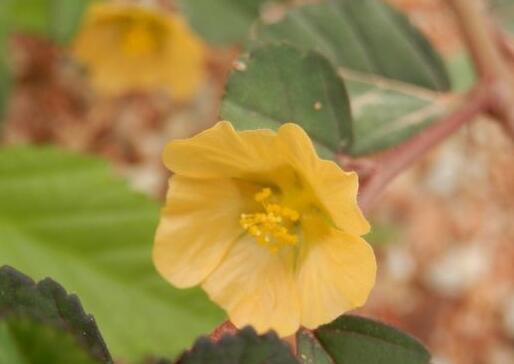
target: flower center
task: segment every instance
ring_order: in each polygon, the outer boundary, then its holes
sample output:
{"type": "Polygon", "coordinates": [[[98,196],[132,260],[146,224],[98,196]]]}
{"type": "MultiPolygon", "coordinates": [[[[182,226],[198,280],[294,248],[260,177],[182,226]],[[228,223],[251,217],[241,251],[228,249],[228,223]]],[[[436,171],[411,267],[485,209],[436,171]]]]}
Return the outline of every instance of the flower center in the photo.
{"type": "Polygon", "coordinates": [[[295,246],[298,242],[298,236],[290,232],[290,228],[299,220],[300,216],[296,210],[289,208],[273,202],[273,194],[271,188],[265,188],[255,194],[254,199],[262,205],[265,211],[255,213],[245,214],[241,214],[240,221],[241,226],[251,235],[255,238],[258,243],[267,248],[272,252],[277,252],[282,246],[295,246]]]}
{"type": "Polygon", "coordinates": [[[156,40],[154,36],[148,27],[144,25],[134,25],[124,35],[122,44],[123,50],[127,55],[132,56],[143,56],[148,55],[152,53],[156,50],[157,46],[156,40]]]}

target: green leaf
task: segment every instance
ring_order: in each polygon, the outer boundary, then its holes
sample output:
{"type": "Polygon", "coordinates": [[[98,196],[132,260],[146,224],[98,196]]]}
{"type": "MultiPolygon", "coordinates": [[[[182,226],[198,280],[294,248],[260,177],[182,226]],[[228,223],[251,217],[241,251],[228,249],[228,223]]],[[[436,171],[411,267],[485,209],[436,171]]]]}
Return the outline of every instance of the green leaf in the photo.
{"type": "Polygon", "coordinates": [[[29,318],[14,316],[10,316],[5,319],[0,321],[0,364],[98,364],[106,362],[92,358],[76,341],[75,338],[64,329],[60,329],[45,323],[29,318]]]}
{"type": "Polygon", "coordinates": [[[248,56],[239,61],[241,71],[234,71],[229,79],[221,110],[222,117],[230,121],[239,129],[271,128],[276,130],[281,124],[292,121],[302,126],[314,140],[321,155],[328,156],[350,145],[352,133],[351,128],[351,119],[348,98],[344,84],[327,59],[315,52],[304,52],[292,47],[283,45],[272,45],[256,49],[248,56]]]}
{"type": "Polygon", "coordinates": [[[371,77],[341,68],[340,73],[344,79],[350,96],[353,119],[354,143],[344,151],[354,156],[365,155],[383,150],[396,145],[413,136],[428,126],[434,121],[446,114],[449,108],[449,100],[444,97],[429,90],[375,76],[371,77]]]}
{"type": "Polygon", "coordinates": [[[475,84],[477,80],[477,76],[474,67],[473,62],[468,53],[464,52],[460,52],[448,58],[446,62],[451,81],[452,86],[452,90],[456,92],[464,92],[470,89],[475,84]]]}
{"type": "Polygon", "coordinates": [[[293,355],[289,347],[277,337],[276,333],[269,333],[264,335],[258,336],[252,328],[248,327],[240,331],[235,335],[227,335],[222,338],[218,342],[214,343],[208,338],[200,338],[195,344],[191,351],[187,352],[178,360],[177,364],[259,364],[263,363],[270,364],[298,364],[297,360],[293,355]]]}
{"type": "Polygon", "coordinates": [[[47,37],[57,42],[65,44],[71,40],[80,26],[82,15],[87,8],[94,0],[3,0],[4,1],[3,8],[10,31],[18,32],[31,33],[47,37]]]}
{"type": "Polygon", "coordinates": [[[114,357],[135,358],[155,354],[172,356],[189,346],[195,337],[210,331],[224,316],[218,308],[211,304],[200,290],[176,290],[163,281],[156,273],[151,260],[153,238],[159,214],[158,204],[130,190],[123,181],[114,177],[105,163],[97,159],[49,148],[18,147],[0,150],[0,261],[0,265],[8,264],[36,278],[51,276],[80,297],[85,308],[93,313],[114,357]]]}
{"type": "Polygon", "coordinates": [[[300,356],[304,363],[365,364],[429,364],[430,354],[418,341],[398,330],[384,324],[357,316],[343,315],[330,324],[324,325],[314,331],[314,335],[300,332],[299,339],[300,356]]]}
{"type": "Polygon", "coordinates": [[[435,90],[445,91],[449,89],[449,80],[442,60],[419,31],[411,25],[406,17],[388,5],[379,0],[333,0],[327,4],[305,6],[289,11],[282,21],[261,28],[257,36],[260,41],[286,41],[300,49],[309,50],[315,49],[327,57],[337,66],[364,73],[373,74],[435,90]]]}
{"type": "Polygon", "coordinates": [[[298,356],[302,364],[335,364],[331,357],[324,349],[321,345],[313,335],[313,333],[308,331],[309,330],[300,329],[296,335],[298,350],[298,356]]]}
{"type": "Polygon", "coordinates": [[[367,234],[364,237],[368,243],[372,245],[375,248],[388,245],[393,244],[399,241],[400,231],[395,225],[391,224],[372,222],[371,225],[371,231],[367,234]]]}
{"type": "Polygon", "coordinates": [[[11,31],[20,31],[28,33],[42,34],[46,34],[50,28],[51,24],[51,20],[48,7],[49,3],[49,0],[25,0],[21,1],[17,0],[2,0],[3,4],[3,11],[7,20],[5,24],[9,27],[11,31]]]}
{"type": "MultiPolygon", "coordinates": [[[[5,266],[0,268],[0,320],[6,315],[14,314],[23,318],[28,317],[50,324],[57,328],[64,328],[74,336],[75,340],[86,348],[92,357],[103,363],[112,363],[111,358],[102,337],[92,316],[86,314],[77,296],[67,294],[64,288],[54,281],[48,278],[36,284],[33,280],[10,267],[5,266]]],[[[16,321],[14,326],[22,329],[21,334],[27,325],[16,326],[16,321]]],[[[17,334],[21,332],[14,330],[17,334]]]]}
{"type": "Polygon", "coordinates": [[[274,24],[261,26],[257,34],[256,44],[280,42],[286,42],[301,50],[315,50],[326,56],[339,70],[344,79],[351,99],[353,115],[353,143],[344,146],[343,152],[356,156],[365,155],[391,147],[418,133],[447,111],[448,105],[437,91],[447,91],[449,87],[448,75],[441,59],[422,35],[408,21],[406,17],[381,1],[371,0],[335,0],[329,3],[299,7],[288,12],[283,20],[274,24]]]}
{"type": "Polygon", "coordinates": [[[491,2],[492,12],[494,16],[498,21],[504,29],[510,33],[514,33],[514,0],[492,0],[491,2]]]}
{"type": "Polygon", "coordinates": [[[259,17],[261,6],[269,0],[179,0],[178,3],[182,13],[188,17],[192,27],[198,31],[201,36],[209,42],[218,45],[229,45],[242,42],[246,37],[251,25],[259,17]]]}
{"type": "Polygon", "coordinates": [[[90,4],[98,0],[50,0],[51,21],[50,34],[50,38],[62,44],[67,44],[73,39],[81,24],[82,18],[90,4]]]}

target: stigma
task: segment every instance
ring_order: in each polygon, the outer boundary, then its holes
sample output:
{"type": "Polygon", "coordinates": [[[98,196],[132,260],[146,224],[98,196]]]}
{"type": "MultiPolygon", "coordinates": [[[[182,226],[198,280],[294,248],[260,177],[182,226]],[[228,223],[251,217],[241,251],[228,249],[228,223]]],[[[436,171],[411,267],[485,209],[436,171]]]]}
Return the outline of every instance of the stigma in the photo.
{"type": "Polygon", "coordinates": [[[299,219],[301,215],[295,210],[276,203],[271,188],[264,188],[254,195],[255,201],[261,204],[263,211],[254,213],[241,214],[240,221],[240,225],[261,245],[265,247],[275,254],[283,246],[295,246],[298,242],[298,236],[290,231],[291,229],[299,219]]]}

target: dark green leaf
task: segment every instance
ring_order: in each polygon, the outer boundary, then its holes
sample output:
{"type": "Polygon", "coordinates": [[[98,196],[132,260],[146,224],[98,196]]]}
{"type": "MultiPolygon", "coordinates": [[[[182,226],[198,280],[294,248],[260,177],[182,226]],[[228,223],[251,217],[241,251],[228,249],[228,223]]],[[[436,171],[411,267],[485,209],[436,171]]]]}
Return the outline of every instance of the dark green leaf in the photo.
{"type": "Polygon", "coordinates": [[[85,313],[79,300],[76,295],[68,295],[64,288],[54,281],[48,278],[36,284],[33,280],[10,267],[6,266],[0,268],[0,320],[6,315],[14,314],[23,317],[29,317],[68,330],[89,352],[93,357],[104,363],[110,363],[111,359],[102,337],[92,316],[85,313]]]}
{"type": "Polygon", "coordinates": [[[220,341],[213,343],[209,338],[202,338],[197,341],[191,351],[187,352],[179,359],[177,364],[260,364],[264,363],[269,364],[298,364],[298,362],[287,345],[283,342],[273,333],[258,336],[253,329],[248,327],[238,332],[236,335],[226,335],[220,341]]]}
{"type": "Polygon", "coordinates": [[[17,316],[9,316],[3,320],[0,320],[0,364],[98,364],[107,362],[92,357],[86,352],[82,346],[78,344],[75,337],[64,329],[59,329],[46,323],[29,318],[17,316]]]}
{"type": "Polygon", "coordinates": [[[221,113],[223,118],[232,122],[238,129],[277,128],[283,123],[292,121],[302,126],[314,140],[321,154],[327,156],[348,147],[351,142],[351,120],[348,99],[344,84],[327,59],[314,52],[304,52],[285,45],[272,45],[256,49],[247,57],[240,59],[239,70],[233,72],[228,82],[226,94],[224,98],[221,113]]]}
{"type": "Polygon", "coordinates": [[[418,341],[394,328],[372,320],[350,315],[343,315],[332,323],[322,326],[313,332],[315,336],[306,337],[309,341],[304,343],[303,353],[311,355],[320,356],[320,345],[335,364],[429,364],[430,354],[418,341]]]}
{"type": "Polygon", "coordinates": [[[259,17],[261,6],[269,0],[179,0],[179,5],[182,12],[188,17],[191,24],[200,34],[203,38],[212,43],[219,45],[228,45],[241,42],[245,39],[252,23],[259,17]]]}
{"type": "Polygon", "coordinates": [[[262,27],[258,34],[259,41],[287,41],[300,49],[320,51],[337,66],[369,74],[374,74],[431,89],[444,91],[449,89],[449,81],[443,62],[427,41],[408,21],[406,17],[381,1],[375,0],[334,0],[326,4],[305,6],[289,11],[284,19],[278,23],[262,27]]]}
{"type": "Polygon", "coordinates": [[[209,301],[200,290],[176,290],[163,281],[156,273],[151,258],[153,238],[159,214],[158,204],[130,190],[124,182],[114,177],[105,163],[97,159],[49,148],[19,147],[0,150],[0,265],[9,264],[37,278],[51,276],[80,297],[85,308],[94,314],[113,356],[136,359],[151,354],[172,356],[189,346],[194,338],[209,331],[223,319],[223,313],[209,301]]]}

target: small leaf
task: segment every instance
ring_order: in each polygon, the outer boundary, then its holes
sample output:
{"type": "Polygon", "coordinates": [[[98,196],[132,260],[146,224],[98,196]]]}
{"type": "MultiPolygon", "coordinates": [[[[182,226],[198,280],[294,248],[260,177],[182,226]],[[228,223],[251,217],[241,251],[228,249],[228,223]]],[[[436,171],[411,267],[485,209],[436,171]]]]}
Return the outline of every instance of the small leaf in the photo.
{"type": "Polygon", "coordinates": [[[247,327],[240,331],[235,335],[227,335],[214,344],[209,338],[201,338],[196,342],[191,351],[187,352],[178,360],[177,364],[259,364],[263,363],[272,364],[297,364],[299,363],[292,353],[289,347],[277,337],[276,333],[269,333],[264,335],[258,336],[252,328],[247,327]]]}
{"type": "Polygon", "coordinates": [[[32,318],[21,317],[14,315],[6,318],[0,321],[0,364],[95,364],[106,363],[107,361],[95,359],[86,352],[83,347],[78,344],[74,336],[64,329],[59,329],[51,325],[36,320],[32,318]]]}
{"type": "MultiPolygon", "coordinates": [[[[12,315],[39,320],[55,327],[65,329],[74,336],[75,340],[86,348],[92,357],[96,358],[103,363],[112,363],[111,358],[102,337],[92,316],[85,313],[79,300],[76,295],[68,295],[64,288],[54,281],[48,278],[36,284],[33,280],[10,267],[5,266],[0,268],[0,321],[6,315],[12,315]]],[[[15,323],[13,327],[18,327],[23,331],[26,326],[22,319],[21,326],[15,323]]],[[[9,327],[17,319],[9,320],[9,327]]]]}
{"type": "Polygon", "coordinates": [[[188,17],[191,24],[200,34],[206,40],[216,45],[228,45],[241,42],[245,39],[252,23],[259,17],[261,6],[269,0],[179,0],[180,11],[188,17]]]}
{"type": "Polygon", "coordinates": [[[303,353],[320,357],[320,345],[334,364],[429,364],[430,355],[426,348],[413,338],[394,328],[378,322],[360,317],[347,315],[343,315],[331,323],[323,326],[314,331],[314,335],[306,337],[303,346],[303,353]]]}
{"type": "Polygon", "coordinates": [[[174,356],[188,346],[198,335],[208,332],[222,320],[224,315],[199,289],[189,290],[174,289],[158,276],[153,266],[151,255],[154,234],[159,214],[159,205],[143,196],[130,190],[125,182],[115,177],[105,162],[98,159],[46,147],[15,147],[0,150],[0,265],[11,265],[38,279],[50,275],[69,290],[79,295],[85,308],[93,313],[113,357],[137,360],[150,354],[174,356]]]}
{"type": "Polygon", "coordinates": [[[271,128],[276,130],[282,123],[294,122],[302,126],[314,140],[322,156],[328,156],[349,146],[352,138],[351,119],[348,98],[344,84],[331,65],[324,57],[314,52],[304,52],[285,45],[272,45],[253,50],[249,56],[239,60],[240,69],[233,72],[229,80],[221,111],[222,118],[230,121],[239,129],[271,128]]]}

